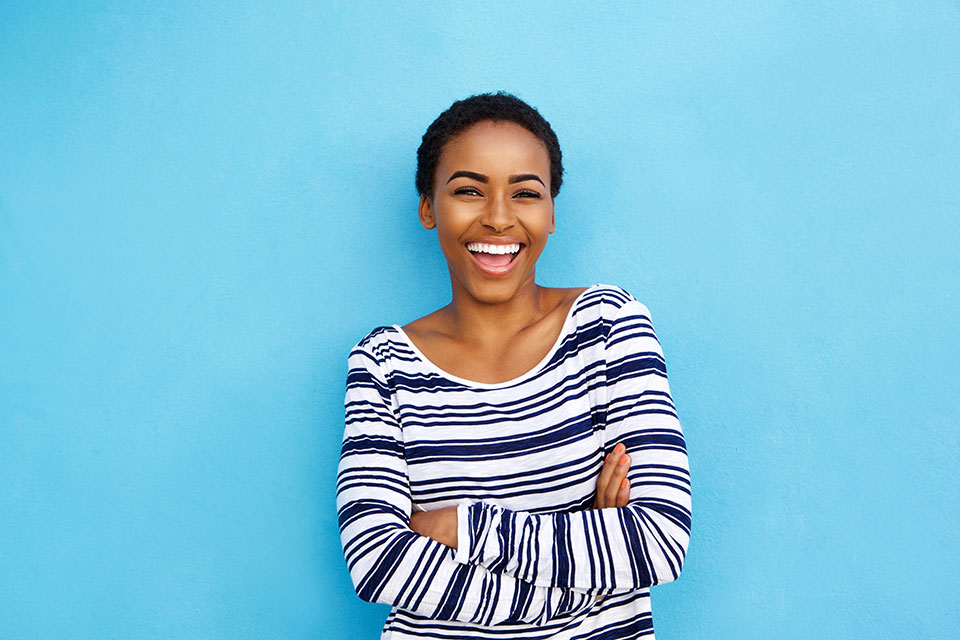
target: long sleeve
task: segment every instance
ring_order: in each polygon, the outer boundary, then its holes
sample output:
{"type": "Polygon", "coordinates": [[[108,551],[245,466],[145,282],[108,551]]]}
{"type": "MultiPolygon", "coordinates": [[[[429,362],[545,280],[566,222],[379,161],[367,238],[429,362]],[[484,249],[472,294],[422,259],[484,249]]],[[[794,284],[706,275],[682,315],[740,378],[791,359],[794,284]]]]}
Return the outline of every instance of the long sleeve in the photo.
{"type": "Polygon", "coordinates": [[[607,406],[603,440],[606,452],[622,441],[631,457],[629,502],[626,507],[540,515],[510,510],[481,502],[465,503],[458,506],[458,546],[455,558],[460,563],[485,567],[495,572],[516,577],[534,585],[619,592],[663,583],[678,579],[690,538],[691,500],[688,462],[683,434],[670,394],[663,355],[645,306],[631,297],[614,316],[605,343],[607,406]]]}
{"type": "Polygon", "coordinates": [[[593,607],[593,597],[587,593],[565,589],[534,586],[508,575],[491,572],[482,567],[455,562],[453,550],[408,528],[412,505],[401,428],[396,416],[387,376],[373,349],[365,349],[363,341],[350,354],[345,404],[346,420],[337,481],[337,511],[344,555],[357,594],[366,601],[382,603],[431,618],[489,625],[512,623],[540,624],[581,613],[593,607]]]}

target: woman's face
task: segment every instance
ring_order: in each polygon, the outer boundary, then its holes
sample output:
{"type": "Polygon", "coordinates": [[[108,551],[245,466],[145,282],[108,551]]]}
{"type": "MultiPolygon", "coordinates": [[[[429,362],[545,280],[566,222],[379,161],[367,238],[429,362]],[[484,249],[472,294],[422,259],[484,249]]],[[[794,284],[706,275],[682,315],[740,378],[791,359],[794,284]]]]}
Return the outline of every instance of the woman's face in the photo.
{"type": "Polygon", "coordinates": [[[554,207],[550,189],[550,162],[546,147],[536,136],[515,123],[483,121],[474,125],[446,143],[438,161],[432,198],[421,197],[419,212],[423,227],[437,229],[439,243],[447,261],[454,288],[461,287],[479,302],[496,303],[512,299],[523,286],[533,285],[536,262],[554,228],[554,207]]]}

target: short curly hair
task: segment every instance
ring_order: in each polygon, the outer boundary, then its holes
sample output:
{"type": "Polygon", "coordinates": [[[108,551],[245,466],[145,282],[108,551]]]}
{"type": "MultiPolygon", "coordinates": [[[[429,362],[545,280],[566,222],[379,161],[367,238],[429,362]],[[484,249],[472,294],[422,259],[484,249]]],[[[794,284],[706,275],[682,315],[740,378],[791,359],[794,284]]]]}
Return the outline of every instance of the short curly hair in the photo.
{"type": "Polygon", "coordinates": [[[454,137],[475,124],[483,121],[512,122],[525,128],[543,142],[549,155],[550,167],[551,197],[556,198],[562,183],[562,155],[557,137],[550,125],[535,108],[513,95],[501,91],[496,93],[477,94],[455,102],[435,119],[425,132],[417,152],[416,188],[419,194],[431,197],[433,193],[436,168],[444,146],[454,137]]]}

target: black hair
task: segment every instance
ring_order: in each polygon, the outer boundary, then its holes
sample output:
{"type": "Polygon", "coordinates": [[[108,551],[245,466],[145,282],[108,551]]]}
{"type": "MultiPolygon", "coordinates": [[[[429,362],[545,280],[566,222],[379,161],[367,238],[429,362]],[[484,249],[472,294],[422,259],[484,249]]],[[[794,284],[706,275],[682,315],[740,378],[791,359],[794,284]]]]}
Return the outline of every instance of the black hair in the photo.
{"type": "Polygon", "coordinates": [[[549,155],[550,167],[551,196],[555,198],[561,186],[563,169],[561,151],[557,137],[550,125],[535,108],[513,95],[501,91],[496,93],[477,94],[455,102],[434,120],[423,135],[417,154],[416,186],[419,194],[432,198],[436,168],[443,148],[449,140],[475,124],[483,121],[512,122],[525,128],[543,142],[549,155]]]}

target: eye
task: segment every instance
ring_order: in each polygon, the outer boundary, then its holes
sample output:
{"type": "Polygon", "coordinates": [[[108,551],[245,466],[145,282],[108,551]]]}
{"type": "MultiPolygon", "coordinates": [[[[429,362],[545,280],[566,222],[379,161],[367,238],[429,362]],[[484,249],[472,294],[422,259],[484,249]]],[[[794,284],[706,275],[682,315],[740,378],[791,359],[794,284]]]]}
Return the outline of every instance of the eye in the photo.
{"type": "Polygon", "coordinates": [[[477,195],[477,196],[481,195],[477,189],[473,187],[459,187],[454,192],[455,195],[477,195]]]}
{"type": "Polygon", "coordinates": [[[542,197],[538,192],[527,190],[517,192],[516,197],[531,198],[536,198],[538,199],[542,197]]]}

